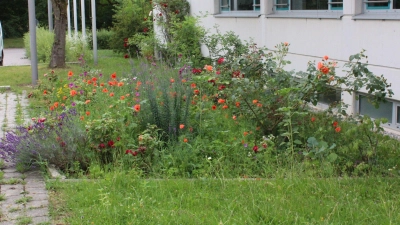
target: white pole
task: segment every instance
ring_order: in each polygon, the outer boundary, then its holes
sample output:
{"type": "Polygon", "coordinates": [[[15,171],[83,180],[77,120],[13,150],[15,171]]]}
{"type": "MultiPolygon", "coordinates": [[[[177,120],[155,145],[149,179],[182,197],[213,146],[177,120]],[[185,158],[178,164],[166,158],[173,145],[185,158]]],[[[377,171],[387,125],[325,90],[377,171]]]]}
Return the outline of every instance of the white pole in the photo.
{"type": "Polygon", "coordinates": [[[70,9],[70,0],[68,0],[67,11],[68,28],[68,36],[71,37],[71,25],[70,20],[71,22],[70,9]]]}
{"type": "Polygon", "coordinates": [[[48,0],[48,19],[49,31],[52,32],[53,32],[53,19],[52,4],[51,0],[48,0]]]}
{"type": "Polygon", "coordinates": [[[86,38],[85,17],[85,0],[81,0],[81,13],[82,29],[82,34],[83,38],[86,38]]]}
{"type": "Polygon", "coordinates": [[[92,27],[93,45],[93,50],[94,64],[97,65],[97,36],[96,19],[96,9],[95,0],[91,0],[92,18],[92,27]]]}
{"type": "Polygon", "coordinates": [[[33,86],[37,84],[38,76],[37,54],[36,33],[36,25],[35,4],[35,0],[28,0],[28,8],[29,22],[30,42],[31,62],[31,68],[32,84],[33,86]]]}
{"type": "Polygon", "coordinates": [[[78,33],[78,29],[77,18],[78,17],[77,14],[77,5],[76,0],[73,0],[74,14],[74,25],[75,37],[76,37],[78,33]]]}

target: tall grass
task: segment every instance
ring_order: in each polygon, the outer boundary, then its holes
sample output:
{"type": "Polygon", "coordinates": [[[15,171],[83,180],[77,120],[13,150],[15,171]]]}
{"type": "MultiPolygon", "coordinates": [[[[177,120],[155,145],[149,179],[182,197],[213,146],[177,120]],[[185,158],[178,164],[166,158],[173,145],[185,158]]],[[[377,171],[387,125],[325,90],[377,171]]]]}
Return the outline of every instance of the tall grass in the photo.
{"type": "Polygon", "coordinates": [[[135,174],[110,173],[104,180],[67,183],[52,182],[48,184],[55,196],[61,196],[64,202],[62,210],[55,203],[51,207],[54,217],[69,224],[291,224],[396,224],[400,224],[400,207],[398,203],[400,196],[396,190],[400,187],[400,182],[395,179],[378,178],[360,179],[335,178],[331,179],[316,179],[293,177],[289,179],[280,178],[272,180],[259,179],[249,180],[236,179],[232,180],[201,179],[187,180],[143,180],[135,179],[135,174]],[[60,211],[68,215],[62,218],[60,211]]]}

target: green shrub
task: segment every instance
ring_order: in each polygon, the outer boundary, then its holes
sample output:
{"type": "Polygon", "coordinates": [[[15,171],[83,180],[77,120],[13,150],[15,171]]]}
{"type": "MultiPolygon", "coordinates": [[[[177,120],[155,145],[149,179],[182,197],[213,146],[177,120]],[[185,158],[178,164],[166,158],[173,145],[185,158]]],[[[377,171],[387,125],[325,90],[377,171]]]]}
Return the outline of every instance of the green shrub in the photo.
{"type": "MultiPolygon", "coordinates": [[[[97,45],[98,49],[111,49],[111,41],[114,35],[114,32],[110,30],[104,29],[99,29],[101,30],[97,30],[97,45]]],[[[93,44],[93,36],[91,35],[89,36],[88,37],[89,47],[92,48],[93,44]]]]}
{"type": "MultiPolygon", "coordinates": [[[[45,63],[50,62],[51,52],[54,40],[54,33],[51,32],[42,27],[38,27],[36,31],[37,39],[36,37],[37,49],[37,54],[38,62],[45,63]]],[[[72,36],[71,38],[67,36],[66,43],[66,61],[78,61],[78,58],[82,55],[89,57],[91,56],[92,52],[89,50],[87,41],[83,38],[80,32],[76,37],[72,36]]],[[[29,58],[31,57],[30,46],[30,33],[25,33],[24,36],[24,43],[27,56],[29,58]]]]}

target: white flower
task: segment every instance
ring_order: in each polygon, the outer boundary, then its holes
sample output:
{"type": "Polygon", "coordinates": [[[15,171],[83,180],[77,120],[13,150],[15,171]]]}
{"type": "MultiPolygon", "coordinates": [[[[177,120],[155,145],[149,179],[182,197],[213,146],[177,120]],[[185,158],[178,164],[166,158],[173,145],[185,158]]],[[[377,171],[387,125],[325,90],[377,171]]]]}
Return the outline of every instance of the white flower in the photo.
{"type": "Polygon", "coordinates": [[[151,17],[153,12],[154,11],[150,11],[149,13],[149,17],[151,17]]]}
{"type": "Polygon", "coordinates": [[[213,157],[208,157],[207,160],[211,160],[212,158],[213,157]]]}

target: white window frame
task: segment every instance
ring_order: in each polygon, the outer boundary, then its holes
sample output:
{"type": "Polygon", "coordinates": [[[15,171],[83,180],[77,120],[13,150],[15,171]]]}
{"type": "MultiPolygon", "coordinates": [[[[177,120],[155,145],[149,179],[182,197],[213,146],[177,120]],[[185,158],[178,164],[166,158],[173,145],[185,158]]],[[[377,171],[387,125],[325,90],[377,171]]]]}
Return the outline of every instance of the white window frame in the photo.
{"type": "MultiPolygon", "coordinates": [[[[388,99],[385,99],[389,102],[392,103],[392,110],[391,121],[388,121],[388,123],[382,124],[383,126],[384,127],[392,129],[400,130],[400,123],[398,123],[397,119],[397,115],[400,114],[400,109],[398,111],[398,107],[400,108],[400,102],[388,99]]],[[[361,114],[360,109],[360,96],[366,97],[369,95],[362,93],[357,93],[358,99],[356,102],[356,111],[359,115],[363,116],[365,114],[361,114]]],[[[378,119],[378,118],[367,115],[371,117],[371,119],[378,119]]]]}
{"type": "Polygon", "coordinates": [[[400,12],[400,8],[398,9],[394,9],[394,0],[366,0],[368,1],[363,1],[364,12],[369,12],[367,13],[374,12],[380,13],[385,12],[400,12]],[[387,3],[388,3],[388,6],[386,7],[377,7],[369,6],[369,3],[380,3],[378,2],[387,3]]]}
{"type": "Polygon", "coordinates": [[[362,13],[358,15],[353,16],[352,20],[400,20],[400,9],[393,9],[394,5],[394,0],[359,0],[362,4],[362,13]],[[370,7],[369,8],[368,3],[378,3],[378,1],[387,2],[388,2],[389,6],[387,7],[370,7]]]}
{"type": "MultiPolygon", "coordinates": [[[[278,0],[272,0],[273,4],[272,9],[273,9],[273,13],[266,15],[266,17],[275,18],[304,18],[327,19],[340,19],[343,15],[343,6],[340,8],[332,8],[333,5],[337,5],[337,3],[334,3],[333,0],[328,0],[328,9],[308,10],[292,10],[290,6],[292,1],[297,1],[295,0],[287,0],[287,3],[278,3],[278,0]],[[277,8],[283,4],[287,4],[287,9],[283,9],[277,8]]],[[[341,5],[345,4],[343,1],[341,5]]]]}
{"type": "Polygon", "coordinates": [[[221,18],[228,17],[233,17],[238,18],[236,17],[251,18],[256,18],[260,16],[261,12],[262,2],[266,0],[252,0],[253,2],[253,10],[237,10],[238,6],[237,5],[239,0],[225,0],[225,1],[229,4],[222,5],[226,2],[223,2],[224,0],[214,0],[215,3],[218,7],[218,12],[213,16],[216,17],[223,17],[221,18]],[[234,6],[233,8],[235,9],[231,10],[231,1],[233,1],[234,6]]]}

